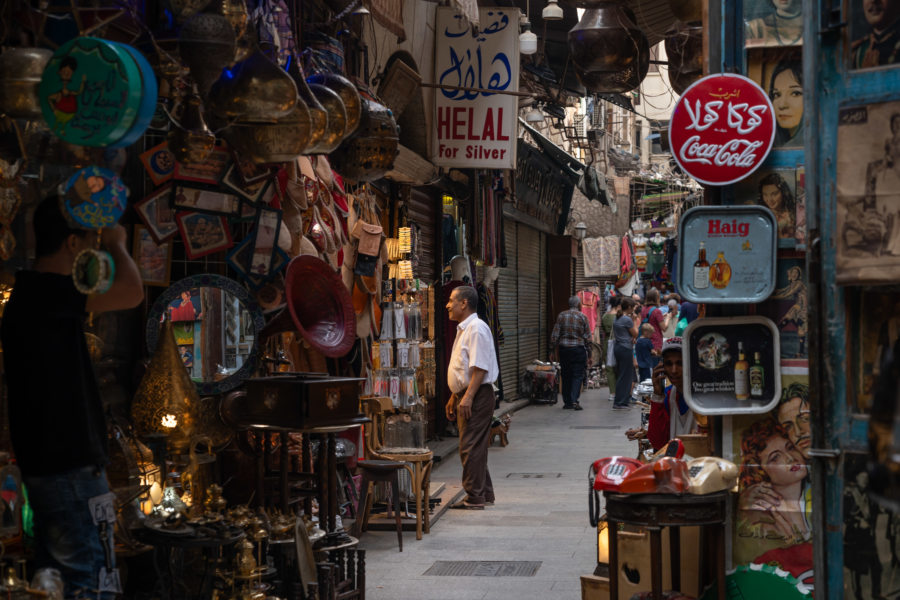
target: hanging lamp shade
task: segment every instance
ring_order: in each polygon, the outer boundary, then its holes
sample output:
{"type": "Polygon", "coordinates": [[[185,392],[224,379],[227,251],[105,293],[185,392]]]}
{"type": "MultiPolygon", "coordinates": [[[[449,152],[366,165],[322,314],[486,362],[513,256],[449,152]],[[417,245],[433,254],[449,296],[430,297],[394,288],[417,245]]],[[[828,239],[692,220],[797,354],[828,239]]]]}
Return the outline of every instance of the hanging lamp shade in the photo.
{"type": "Polygon", "coordinates": [[[321,73],[313,75],[308,78],[308,83],[322,85],[335,92],[339,95],[344,105],[346,116],[345,128],[343,138],[345,139],[354,133],[359,125],[362,111],[362,100],[359,93],[353,83],[341,76],[333,73],[321,73]]]}
{"type": "Polygon", "coordinates": [[[199,398],[195,387],[188,374],[177,348],[172,323],[168,318],[163,323],[157,347],[136,392],[131,411],[132,420],[139,435],[167,435],[170,448],[182,451],[187,448],[197,420],[196,410],[199,405],[199,398]]]}
{"type": "Polygon", "coordinates": [[[568,34],[569,50],[578,78],[588,91],[594,93],[623,93],[638,87],[649,70],[649,46],[647,38],[637,26],[633,12],[619,0],[603,2],[596,8],[586,10],[581,20],[568,34]]]}
{"type": "Polygon", "coordinates": [[[194,93],[185,100],[180,117],[167,136],[168,148],[178,162],[185,164],[195,164],[202,163],[212,151],[215,145],[215,136],[206,124],[203,114],[201,98],[194,93]]]}
{"type": "Polygon", "coordinates": [[[316,146],[307,149],[306,154],[327,154],[335,150],[342,142],[347,120],[346,110],[339,94],[332,90],[322,85],[309,83],[308,87],[315,98],[325,109],[328,115],[328,132],[316,146]]]}
{"type": "Polygon", "coordinates": [[[183,61],[188,67],[202,97],[206,97],[212,85],[219,77],[223,69],[234,61],[236,38],[234,28],[228,18],[216,10],[218,2],[207,8],[208,9],[193,15],[185,23],[179,34],[179,53],[183,61]]]}
{"type": "Polygon", "coordinates": [[[399,129],[391,111],[383,105],[373,100],[364,98],[362,116],[358,130],[354,136],[344,141],[331,157],[332,166],[346,179],[361,182],[373,181],[382,177],[392,168],[399,151],[399,129]]]}
{"type": "Polygon", "coordinates": [[[272,163],[292,161],[306,151],[310,137],[310,114],[305,104],[299,102],[291,114],[273,123],[256,123],[236,122],[223,130],[222,135],[238,153],[256,163],[272,163]]]}
{"type": "Polygon", "coordinates": [[[564,16],[563,9],[558,5],[557,0],[548,0],[548,3],[542,11],[542,20],[562,20],[564,16]]]}
{"type": "Polygon", "coordinates": [[[237,121],[255,123],[274,122],[289,115],[297,104],[297,88],[292,79],[260,50],[257,50],[246,59],[236,63],[229,69],[225,69],[211,87],[207,107],[216,117],[228,121],[237,121]]]}
{"type": "Polygon", "coordinates": [[[703,77],[703,29],[701,25],[690,25],[679,22],[674,29],[669,31],[665,39],[665,48],[668,61],[668,76],[670,84],[675,92],[680,96],[693,83],[703,77]]]}
{"type": "Polygon", "coordinates": [[[309,112],[310,122],[310,129],[307,150],[317,147],[322,141],[328,132],[328,116],[326,110],[313,94],[309,88],[297,58],[293,56],[289,63],[287,71],[297,87],[298,93],[298,104],[303,103],[309,112]]]}
{"type": "Polygon", "coordinates": [[[520,53],[526,55],[530,55],[535,54],[537,50],[538,40],[537,36],[531,30],[531,24],[527,21],[522,25],[523,30],[519,37],[520,53]]]}

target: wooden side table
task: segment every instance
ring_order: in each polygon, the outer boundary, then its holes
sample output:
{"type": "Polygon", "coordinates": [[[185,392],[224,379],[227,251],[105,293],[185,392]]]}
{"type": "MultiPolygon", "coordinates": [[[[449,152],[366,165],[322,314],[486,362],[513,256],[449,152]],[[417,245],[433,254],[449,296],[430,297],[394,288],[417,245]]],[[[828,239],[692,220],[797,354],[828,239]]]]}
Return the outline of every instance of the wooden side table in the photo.
{"type": "Polygon", "coordinates": [[[623,494],[604,492],[609,536],[609,575],[610,600],[618,600],[618,571],[617,524],[622,523],[643,527],[648,530],[650,538],[651,588],[653,600],[662,600],[662,528],[669,527],[672,589],[680,590],[680,541],[679,528],[683,526],[702,526],[705,533],[711,533],[714,539],[715,557],[715,574],[719,600],[725,600],[725,537],[726,507],[729,495],[727,490],[706,495],[634,494],[623,494]]]}

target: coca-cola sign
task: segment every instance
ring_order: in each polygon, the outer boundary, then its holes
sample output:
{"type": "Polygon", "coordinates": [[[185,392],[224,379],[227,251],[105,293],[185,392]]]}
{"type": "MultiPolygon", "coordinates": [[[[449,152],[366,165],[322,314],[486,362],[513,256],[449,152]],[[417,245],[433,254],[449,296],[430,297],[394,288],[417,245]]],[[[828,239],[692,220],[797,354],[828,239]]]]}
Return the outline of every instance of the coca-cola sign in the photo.
{"type": "Polygon", "coordinates": [[[768,155],[773,145],[776,126],[773,106],[765,91],[753,81],[741,75],[729,74],[709,75],[696,82],[686,90],[677,103],[672,115],[669,132],[671,151],[682,170],[701,183],[711,185],[727,185],[745,178],[758,168],[768,155]]]}

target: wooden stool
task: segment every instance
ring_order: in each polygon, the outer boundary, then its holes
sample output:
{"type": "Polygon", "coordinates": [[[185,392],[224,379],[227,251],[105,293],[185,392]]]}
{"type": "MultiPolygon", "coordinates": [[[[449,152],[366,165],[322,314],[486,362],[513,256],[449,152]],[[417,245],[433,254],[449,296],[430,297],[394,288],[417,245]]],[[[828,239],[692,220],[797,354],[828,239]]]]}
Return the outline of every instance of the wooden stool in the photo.
{"type": "Polygon", "coordinates": [[[421,453],[404,453],[378,452],[372,454],[385,459],[398,462],[409,472],[412,490],[415,498],[416,512],[416,540],[422,539],[422,533],[430,533],[430,508],[429,504],[430,494],[430,476],[432,465],[433,453],[430,449],[421,453]]]}
{"type": "Polygon", "coordinates": [[[358,538],[367,525],[371,505],[370,484],[380,481],[390,483],[392,488],[392,499],[397,531],[399,549],[402,553],[402,526],[400,512],[399,489],[399,470],[406,468],[405,463],[388,460],[359,460],[357,465],[362,475],[359,500],[355,522],[353,528],[353,536],[358,538]]]}

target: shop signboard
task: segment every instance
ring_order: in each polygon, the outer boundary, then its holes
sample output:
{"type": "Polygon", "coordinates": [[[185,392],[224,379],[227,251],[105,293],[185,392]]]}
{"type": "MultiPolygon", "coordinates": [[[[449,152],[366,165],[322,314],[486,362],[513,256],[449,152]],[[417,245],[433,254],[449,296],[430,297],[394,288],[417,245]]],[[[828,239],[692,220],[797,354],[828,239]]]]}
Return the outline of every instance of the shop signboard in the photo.
{"type": "Polygon", "coordinates": [[[679,242],[680,250],[676,272],[678,290],[684,299],[697,303],[754,303],[763,301],[772,294],[776,280],[776,254],[778,229],[775,216],[767,207],[752,205],[734,206],[701,206],[690,209],[682,217],[679,223],[679,242]]]}
{"type": "Polygon", "coordinates": [[[563,173],[558,164],[539,149],[519,138],[518,143],[518,158],[516,166],[516,188],[515,208],[542,222],[548,231],[556,233],[565,227],[565,220],[560,224],[560,215],[567,214],[574,188],[572,181],[563,173]]]}
{"type": "Polygon", "coordinates": [[[758,316],[697,319],[690,324],[683,334],[684,343],[682,351],[685,400],[694,412],[707,415],[759,414],[770,411],[778,403],[781,393],[780,353],[779,334],[773,320],[758,316]]]}
{"type": "Polygon", "coordinates": [[[671,150],[680,168],[700,183],[720,186],[734,183],[748,176],[760,166],[768,155],[773,145],[776,129],[774,109],[769,97],[759,85],[747,77],[734,74],[718,74],[705,77],[692,84],[683,94],[673,110],[669,131],[671,150]]]}
{"type": "Polygon", "coordinates": [[[467,20],[451,7],[437,7],[436,23],[435,76],[436,82],[432,161],[440,167],[495,169],[514,169],[515,165],[518,97],[501,92],[518,92],[519,72],[518,28],[519,10],[515,8],[480,8],[480,27],[476,36],[467,20]]]}

